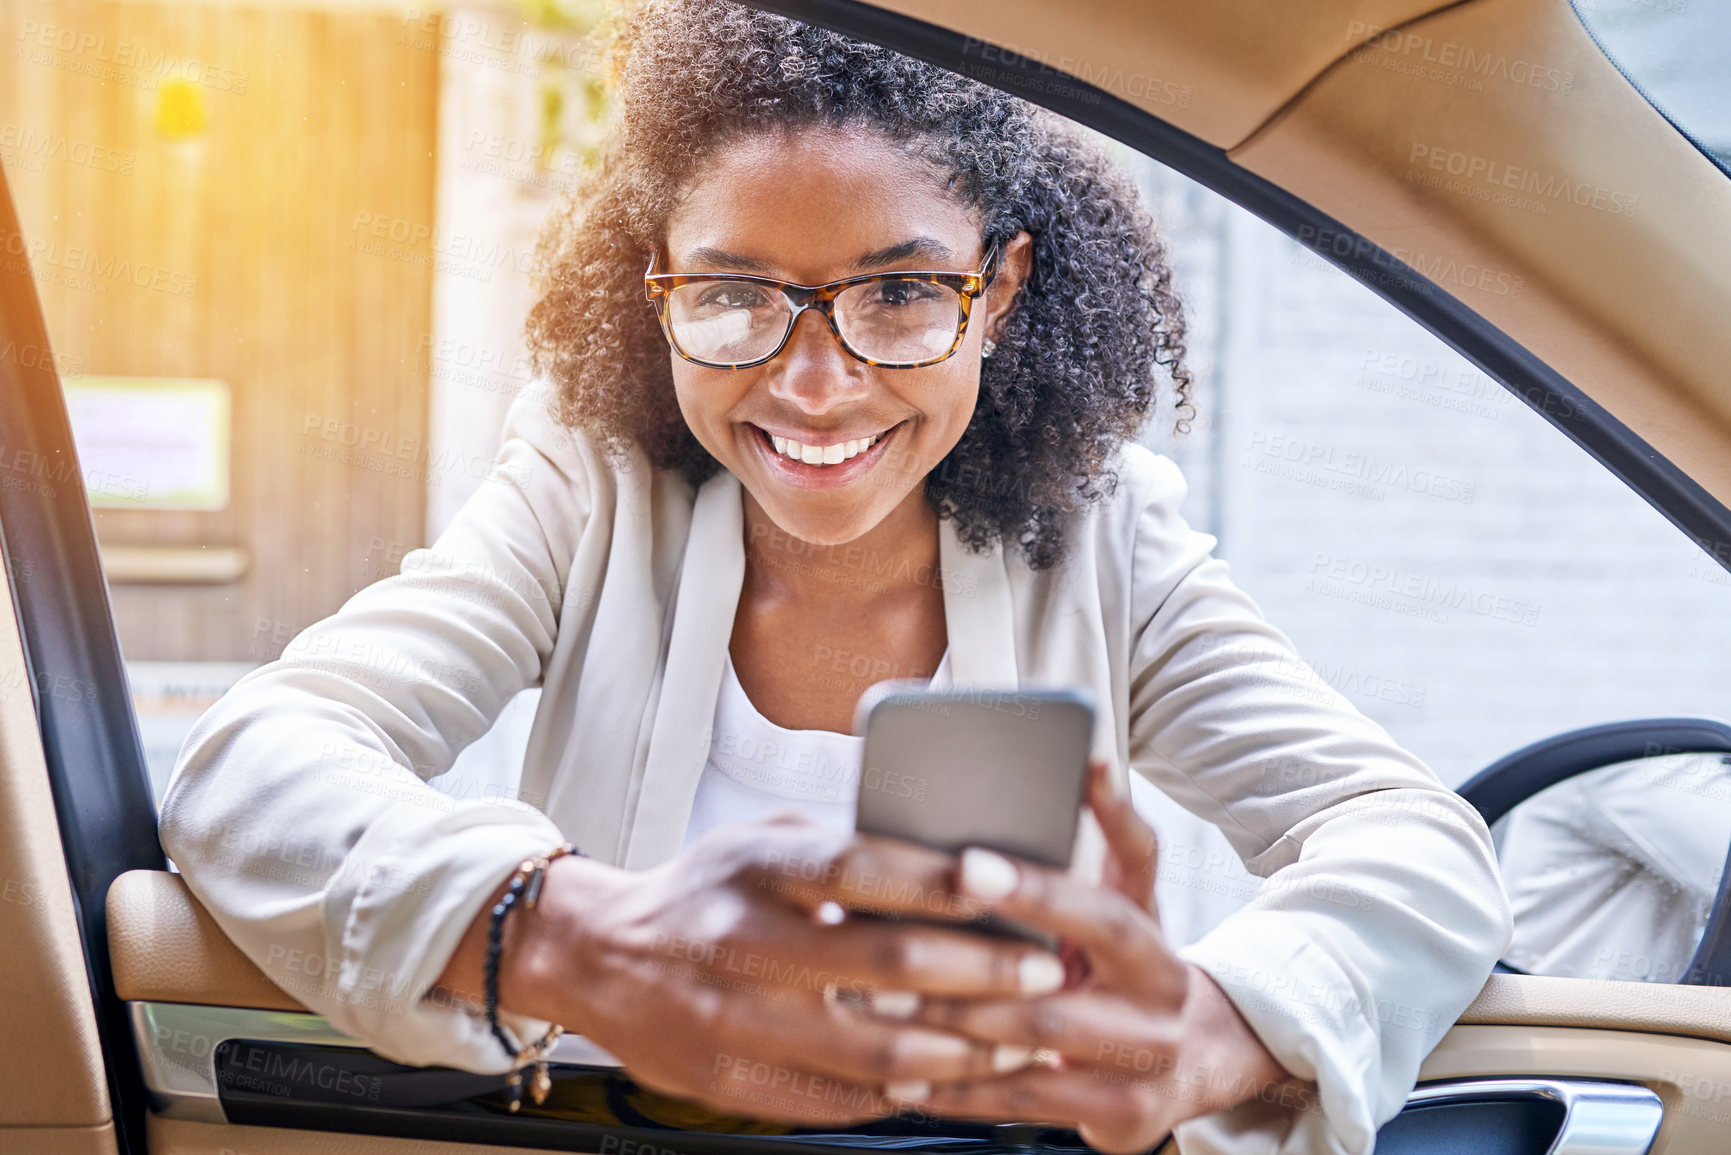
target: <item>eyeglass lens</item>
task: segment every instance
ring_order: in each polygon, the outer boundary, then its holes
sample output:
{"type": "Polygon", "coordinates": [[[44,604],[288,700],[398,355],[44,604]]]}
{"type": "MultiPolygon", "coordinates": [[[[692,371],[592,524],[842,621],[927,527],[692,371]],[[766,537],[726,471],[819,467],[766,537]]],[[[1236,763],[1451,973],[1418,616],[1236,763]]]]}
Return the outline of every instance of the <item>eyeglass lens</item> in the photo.
{"type": "MultiPolygon", "coordinates": [[[[947,286],[917,279],[894,278],[848,286],[835,299],[836,324],[847,346],[862,358],[885,363],[922,362],[942,356],[954,343],[962,318],[960,293],[947,286]]],[[[736,364],[765,358],[781,344],[790,327],[794,311],[784,295],[770,286],[728,281],[692,281],[669,293],[668,318],[676,341],[687,357],[723,364],[736,364]]]]}

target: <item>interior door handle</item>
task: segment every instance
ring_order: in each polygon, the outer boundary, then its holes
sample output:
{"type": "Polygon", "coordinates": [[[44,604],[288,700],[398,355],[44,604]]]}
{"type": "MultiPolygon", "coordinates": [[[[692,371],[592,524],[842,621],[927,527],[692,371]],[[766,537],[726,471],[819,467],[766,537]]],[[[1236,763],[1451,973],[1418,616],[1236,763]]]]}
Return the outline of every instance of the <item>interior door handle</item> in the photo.
{"type": "Polygon", "coordinates": [[[1408,1106],[1458,1101],[1541,1098],[1562,1104],[1564,1121],[1546,1155],[1647,1155],[1662,1121],[1663,1107],[1659,1097],[1649,1088],[1634,1084],[1566,1079],[1498,1078],[1420,1086],[1408,1097],[1408,1106]]]}

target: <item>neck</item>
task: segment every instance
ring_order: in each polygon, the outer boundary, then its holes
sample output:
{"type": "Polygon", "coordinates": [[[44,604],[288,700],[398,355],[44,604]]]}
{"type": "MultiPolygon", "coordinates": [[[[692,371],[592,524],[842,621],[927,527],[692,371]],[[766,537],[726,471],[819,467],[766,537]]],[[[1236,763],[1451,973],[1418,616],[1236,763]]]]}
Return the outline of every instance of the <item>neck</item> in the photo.
{"type": "Polygon", "coordinates": [[[939,570],[938,518],[925,500],[922,488],[916,488],[877,525],[856,540],[836,545],[805,542],[783,531],[748,493],[743,497],[747,578],[775,590],[780,596],[800,601],[836,601],[856,603],[902,592],[913,586],[937,587],[939,570]]]}

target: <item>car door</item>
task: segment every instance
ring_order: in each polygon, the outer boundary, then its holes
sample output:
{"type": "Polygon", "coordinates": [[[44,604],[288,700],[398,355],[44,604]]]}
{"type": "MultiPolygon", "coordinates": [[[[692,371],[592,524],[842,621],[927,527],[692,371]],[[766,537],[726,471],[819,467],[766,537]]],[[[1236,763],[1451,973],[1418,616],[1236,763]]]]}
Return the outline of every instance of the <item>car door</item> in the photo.
{"type": "MultiPolygon", "coordinates": [[[[1642,497],[1716,564],[1731,559],[1726,392],[1719,377],[1731,335],[1713,321],[1731,305],[1731,191],[1723,174],[1628,87],[1561,2],[1403,0],[1304,7],[1004,3],[960,8],[937,0],[879,4],[826,0],[761,5],[907,51],[1031,99],[1106,133],[1243,207],[1416,320],[1642,497]],[[1559,187],[1580,212],[1534,213],[1488,199],[1509,192],[1550,197],[1559,187]],[[1496,83],[1471,103],[1435,69],[1472,78],[1484,60],[1496,83]],[[1466,268],[1520,283],[1522,292],[1468,291],[1466,268]]],[[[496,1110],[498,1080],[400,1069],[353,1048],[228,944],[164,864],[155,842],[151,776],[134,713],[119,637],[170,614],[164,647],[196,631],[151,597],[194,588],[228,631],[228,660],[265,660],[300,623],[295,610],[256,612],[234,575],[287,564],[193,504],[174,512],[172,549],[155,548],[125,476],[79,462],[60,380],[126,370],[83,360],[78,329],[49,334],[37,293],[85,296],[54,315],[95,329],[106,321],[85,260],[34,242],[5,196],[3,467],[0,518],[18,634],[0,637],[6,716],[6,906],[21,983],[13,1022],[36,1023],[5,1046],[8,1141],[49,1150],[271,1151],[520,1149],[689,1152],[823,1146],[817,1138],[687,1129],[574,1041],[565,1080],[591,1111],[580,1119],[510,1118],[496,1110]]],[[[1655,1152],[1717,1151],[1731,1122],[1718,1105],[1731,1085],[1731,1003],[1715,988],[1498,974],[1431,1056],[1409,1112],[1384,1135],[1386,1150],[1429,1150],[1467,1133],[1510,1150],[1546,1149],[1565,1124],[1639,1151],[1656,1125],[1655,1152]]],[[[381,454],[388,439],[423,437],[430,417],[410,389],[384,419],[365,416],[373,394],[281,403],[270,418],[291,423],[290,456],[349,459],[340,486],[319,474],[300,502],[350,517],[348,542],[303,568],[335,594],[384,573],[422,533],[416,500],[439,503],[423,453],[381,454]],[[378,480],[402,466],[407,486],[378,480]]],[[[432,199],[379,177],[315,243],[358,253],[368,302],[434,297],[426,270],[469,256],[462,286],[483,293],[489,257],[434,233],[432,199]]],[[[151,112],[166,155],[195,173],[200,153],[171,151],[279,77],[221,57],[229,26],[189,90],[159,83],[151,112]]],[[[149,35],[56,21],[16,16],[22,63],[69,81],[87,67],[148,79],[149,35]]],[[[427,302],[391,320],[383,357],[416,364],[421,391],[464,381],[502,395],[521,384],[508,354],[440,344],[427,302]]],[[[469,52],[502,50],[464,14],[379,18],[369,34],[395,47],[421,79],[469,52]]],[[[846,1143],[1072,1146],[1073,1136],[917,1121],[846,1143]]],[[[476,167],[514,165],[532,136],[448,140],[423,102],[404,149],[439,148],[476,167]]],[[[119,177],[127,155],[92,130],[57,146],[91,182],[119,177]]],[[[177,309],[199,299],[197,275],[158,260],[144,288],[177,309]]],[[[304,51],[324,33],[282,17],[261,33],[304,51]]],[[[288,473],[253,475],[253,510],[287,516],[267,488],[288,473]]],[[[169,233],[190,227],[161,206],[127,210],[169,233]]],[[[262,404],[275,367],[263,365],[234,406],[262,404]]],[[[134,376],[203,378],[209,368],[156,365],[134,376]]],[[[20,146],[0,161],[28,175],[36,154],[20,146]]],[[[468,472],[461,452],[433,469],[438,481],[468,472]]],[[[540,166],[518,183],[559,183],[560,167],[540,166]]],[[[1273,452],[1253,428],[1240,440],[1262,458],[1273,452]]],[[[368,42],[335,40],[355,65],[368,42]]],[[[291,191],[272,210],[293,213],[291,191]]]]}

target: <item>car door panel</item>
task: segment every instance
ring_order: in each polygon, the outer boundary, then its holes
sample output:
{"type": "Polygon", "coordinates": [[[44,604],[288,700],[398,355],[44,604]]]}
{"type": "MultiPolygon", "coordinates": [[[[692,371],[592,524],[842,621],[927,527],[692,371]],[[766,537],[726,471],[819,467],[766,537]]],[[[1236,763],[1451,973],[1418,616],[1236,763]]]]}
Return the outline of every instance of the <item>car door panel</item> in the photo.
{"type": "MultiPolygon", "coordinates": [[[[1444,1085],[1466,1081],[1585,1080],[1631,1084],[1651,1088],[1664,1108],[1654,1152],[1681,1155],[1719,1151],[1731,1123],[1731,999],[1723,989],[1496,974],[1426,1062],[1412,1108],[1416,1112],[1444,1085]]],[[[298,1046],[357,1045],[334,1031],[273,986],[221,933],[175,874],[134,871],[116,880],[108,916],[118,991],[131,1003],[138,1037],[158,1044],[146,1063],[146,1078],[156,1092],[187,1088],[172,1077],[196,1068],[208,1088],[217,1085],[215,1052],[234,1039],[298,1046]]],[[[152,1150],[197,1152],[227,1146],[252,1151],[319,1151],[327,1133],[219,1122],[206,1106],[188,1110],[186,1096],[157,1100],[160,1112],[151,1119],[152,1150]],[[270,1136],[270,1145],[253,1142],[254,1130],[270,1136]]],[[[1483,1139],[1491,1127],[1518,1137],[1523,1118],[1494,1106],[1479,1107],[1471,1125],[1483,1139]]],[[[560,1050],[561,1062],[597,1063],[574,1039],[560,1050]]],[[[438,1143],[423,1150],[525,1150],[438,1143]]],[[[380,1152],[397,1151],[400,1140],[380,1139],[380,1152]]],[[[1400,1027],[1399,1008],[1390,1008],[1383,1020],[1400,1027]]],[[[1445,1150],[1421,1144],[1399,1146],[1404,1151],[1445,1150]]]]}
{"type": "MultiPolygon", "coordinates": [[[[65,861],[33,707],[33,685],[13,614],[0,614],[0,976],[0,1017],[13,1037],[31,1040],[28,1047],[0,1047],[0,1150],[115,1152],[107,1082],[65,861]]],[[[0,566],[0,588],[10,605],[11,588],[5,568],[0,566]]]]}
{"type": "MultiPolygon", "coordinates": [[[[1646,1086],[1658,1096],[1664,1112],[1651,1151],[1658,1155],[1711,1155],[1724,1151],[1731,1128],[1731,1097],[1718,1104],[1714,1099],[1720,1088],[1731,1088],[1731,1044],[1613,1027],[1601,1029],[1530,1025],[1471,1025],[1464,1023],[1452,1029],[1421,1068],[1420,1090],[1434,1083],[1468,1080],[1532,1078],[1604,1080],[1646,1086]]],[[[1523,983],[1528,976],[1493,976],[1494,983],[1507,978],[1523,983]]],[[[1616,1022],[1615,1010],[1602,1015],[1608,1023],[1616,1022]]]]}

